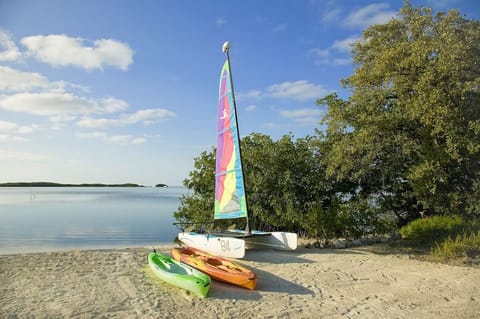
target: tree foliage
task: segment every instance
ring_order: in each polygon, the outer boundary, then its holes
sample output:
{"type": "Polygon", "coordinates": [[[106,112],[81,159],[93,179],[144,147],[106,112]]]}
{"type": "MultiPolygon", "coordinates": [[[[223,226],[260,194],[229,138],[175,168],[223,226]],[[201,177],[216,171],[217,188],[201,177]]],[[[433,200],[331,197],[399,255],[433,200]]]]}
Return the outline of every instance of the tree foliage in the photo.
{"type": "Polygon", "coordinates": [[[382,25],[374,25],[365,31],[362,39],[353,45],[353,58],[357,67],[353,75],[342,81],[343,85],[351,90],[351,95],[346,101],[333,94],[318,100],[319,104],[328,104],[328,114],[324,120],[328,126],[325,141],[329,148],[326,160],[328,176],[351,181],[355,186],[351,193],[376,197],[375,204],[395,213],[405,221],[419,217],[418,213],[436,214],[459,213],[465,214],[479,211],[478,199],[480,164],[480,95],[480,24],[476,21],[466,20],[455,10],[435,15],[427,8],[412,8],[408,2],[401,10],[399,18],[382,25]]]}
{"type": "MultiPolygon", "coordinates": [[[[265,134],[254,133],[243,138],[241,142],[250,220],[252,228],[270,231],[280,230],[297,232],[301,235],[327,239],[335,237],[357,238],[368,232],[382,232],[390,226],[391,221],[386,219],[373,208],[365,206],[367,202],[360,203],[352,210],[350,203],[344,200],[339,190],[350,187],[325,178],[325,165],[320,161],[323,144],[313,137],[307,137],[294,140],[292,135],[286,135],[275,141],[265,134]]],[[[195,159],[194,169],[183,183],[191,191],[181,198],[179,208],[174,214],[175,218],[181,222],[190,222],[207,225],[213,223],[215,152],[212,148],[211,152],[204,152],[195,159]]],[[[237,227],[244,227],[245,219],[240,219],[235,221],[237,227]]],[[[214,227],[226,227],[225,221],[216,221],[214,227]]]]}
{"type": "Polygon", "coordinates": [[[191,191],[180,198],[180,205],[176,212],[174,212],[174,217],[181,223],[191,223],[200,224],[212,221],[214,205],[215,165],[215,154],[214,150],[202,152],[199,157],[195,158],[194,163],[194,170],[189,173],[189,177],[183,181],[184,186],[191,191]]]}
{"type": "MultiPolygon", "coordinates": [[[[297,231],[302,230],[302,215],[312,203],[317,200],[318,188],[321,184],[322,178],[319,162],[315,160],[316,148],[310,137],[294,140],[291,135],[286,135],[277,141],[273,141],[269,136],[255,133],[242,139],[242,151],[249,212],[251,226],[257,229],[270,230],[282,229],[297,231]]],[[[213,221],[214,193],[215,151],[203,152],[195,161],[195,170],[190,173],[190,178],[185,180],[184,185],[192,191],[181,198],[180,207],[174,214],[175,218],[180,221],[191,221],[197,223],[204,221],[213,221]]],[[[241,226],[242,220],[239,220],[237,226],[241,226]]]]}

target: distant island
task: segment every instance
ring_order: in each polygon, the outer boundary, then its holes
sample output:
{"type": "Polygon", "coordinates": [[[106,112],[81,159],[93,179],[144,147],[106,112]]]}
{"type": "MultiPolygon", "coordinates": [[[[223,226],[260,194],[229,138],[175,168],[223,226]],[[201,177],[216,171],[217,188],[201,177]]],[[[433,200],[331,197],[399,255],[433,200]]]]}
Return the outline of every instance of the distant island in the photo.
{"type": "MultiPolygon", "coordinates": [[[[6,183],[0,183],[0,187],[145,187],[145,186],[133,183],[115,184],[90,183],[74,184],[68,184],[49,182],[8,182],[6,183]]],[[[168,185],[164,184],[158,184],[154,187],[168,187],[168,185]]]]}

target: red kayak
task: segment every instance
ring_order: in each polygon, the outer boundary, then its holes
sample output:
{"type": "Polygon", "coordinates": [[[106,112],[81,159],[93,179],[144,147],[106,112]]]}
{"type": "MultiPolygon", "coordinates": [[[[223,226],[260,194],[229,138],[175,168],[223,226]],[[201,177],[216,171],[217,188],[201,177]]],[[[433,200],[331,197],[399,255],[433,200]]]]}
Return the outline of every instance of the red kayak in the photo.
{"type": "Polygon", "coordinates": [[[255,273],[244,267],[230,260],[221,257],[215,256],[203,251],[190,247],[180,247],[178,248],[172,248],[171,253],[175,260],[183,262],[209,275],[213,279],[249,289],[255,289],[258,278],[255,273]]]}

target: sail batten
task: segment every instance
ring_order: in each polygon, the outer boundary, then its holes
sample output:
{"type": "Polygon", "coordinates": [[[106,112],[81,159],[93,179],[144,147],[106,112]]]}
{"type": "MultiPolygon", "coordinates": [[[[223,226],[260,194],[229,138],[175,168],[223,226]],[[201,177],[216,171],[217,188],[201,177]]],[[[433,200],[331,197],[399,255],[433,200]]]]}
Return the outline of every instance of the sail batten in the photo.
{"type": "Polygon", "coordinates": [[[218,136],[222,135],[229,131],[230,130],[232,130],[232,127],[228,128],[227,128],[222,131],[217,133],[218,136]]]}
{"type": "Polygon", "coordinates": [[[228,170],[230,171],[220,172],[215,174],[215,176],[220,176],[228,174],[234,172],[234,170],[228,170]]]}
{"type": "Polygon", "coordinates": [[[224,64],[221,72],[219,88],[218,118],[217,135],[216,169],[215,180],[215,208],[214,219],[226,219],[247,217],[247,213],[244,182],[243,177],[242,165],[240,157],[239,135],[238,133],[235,106],[231,81],[229,59],[224,64]]]}

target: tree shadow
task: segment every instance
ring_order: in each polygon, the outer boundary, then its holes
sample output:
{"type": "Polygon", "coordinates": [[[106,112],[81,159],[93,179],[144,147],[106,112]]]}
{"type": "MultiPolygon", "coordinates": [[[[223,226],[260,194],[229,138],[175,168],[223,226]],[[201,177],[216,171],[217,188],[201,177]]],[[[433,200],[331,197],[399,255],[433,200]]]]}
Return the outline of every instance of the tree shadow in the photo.
{"type": "Polygon", "coordinates": [[[347,254],[362,255],[369,254],[367,253],[369,252],[358,249],[360,247],[352,247],[348,248],[336,248],[338,249],[332,248],[319,248],[307,249],[303,252],[306,254],[310,253],[313,254],[332,254],[343,255],[347,254]]]}
{"type": "Polygon", "coordinates": [[[361,255],[368,254],[368,252],[352,248],[339,249],[327,248],[305,248],[301,247],[294,251],[283,251],[267,249],[261,250],[247,250],[243,260],[249,261],[271,263],[271,264],[302,263],[310,263],[315,262],[307,258],[309,254],[359,254],[361,255]]]}
{"type": "Polygon", "coordinates": [[[387,243],[376,243],[368,245],[357,247],[358,252],[359,251],[371,253],[378,255],[407,255],[420,257],[427,256],[431,248],[430,246],[423,246],[419,245],[415,246],[407,242],[403,241],[395,241],[387,243]]]}

